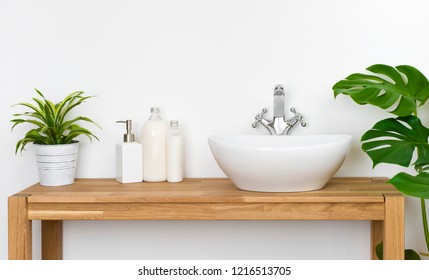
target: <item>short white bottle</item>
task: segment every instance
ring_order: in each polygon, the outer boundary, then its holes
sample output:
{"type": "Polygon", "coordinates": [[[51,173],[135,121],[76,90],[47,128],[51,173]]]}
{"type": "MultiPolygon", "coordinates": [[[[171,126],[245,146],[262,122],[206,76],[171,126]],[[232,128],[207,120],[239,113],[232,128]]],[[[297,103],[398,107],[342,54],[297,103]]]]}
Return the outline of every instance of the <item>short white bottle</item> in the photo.
{"type": "Polygon", "coordinates": [[[166,145],[167,123],[161,119],[159,107],[151,107],[151,116],[144,124],[142,128],[141,138],[141,142],[143,146],[143,181],[152,182],[157,182],[166,181],[167,177],[166,172],[166,145]]]}
{"type": "Polygon", "coordinates": [[[167,181],[172,183],[179,182],[183,181],[184,159],[183,152],[183,137],[181,132],[179,128],[179,121],[175,120],[170,121],[170,126],[169,131],[167,135],[167,181]]]}
{"type": "Polygon", "coordinates": [[[132,120],[127,120],[125,121],[117,121],[117,123],[126,123],[126,127],[127,133],[124,135],[122,143],[116,145],[116,180],[122,183],[131,183],[142,182],[143,177],[142,174],[142,146],[140,143],[134,142],[134,134],[131,133],[132,127],[132,120]]]}

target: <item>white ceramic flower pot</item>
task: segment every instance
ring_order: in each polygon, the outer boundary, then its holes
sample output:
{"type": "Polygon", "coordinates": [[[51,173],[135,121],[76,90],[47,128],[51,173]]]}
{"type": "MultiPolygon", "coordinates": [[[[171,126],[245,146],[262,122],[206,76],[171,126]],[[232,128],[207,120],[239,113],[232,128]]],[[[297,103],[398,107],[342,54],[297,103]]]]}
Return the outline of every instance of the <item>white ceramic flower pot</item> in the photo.
{"type": "Polygon", "coordinates": [[[69,144],[53,145],[42,145],[34,144],[39,174],[40,184],[44,186],[58,186],[69,185],[74,183],[78,149],[78,142],[69,144]]]}

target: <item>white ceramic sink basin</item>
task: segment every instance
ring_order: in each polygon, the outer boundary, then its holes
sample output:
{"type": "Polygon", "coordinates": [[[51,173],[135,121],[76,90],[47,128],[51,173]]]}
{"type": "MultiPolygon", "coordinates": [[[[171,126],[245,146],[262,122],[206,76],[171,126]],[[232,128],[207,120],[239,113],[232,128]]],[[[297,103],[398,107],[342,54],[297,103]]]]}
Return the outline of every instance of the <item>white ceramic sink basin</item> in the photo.
{"type": "Polygon", "coordinates": [[[348,135],[317,135],[295,136],[251,135],[215,135],[208,138],[211,150],[219,166],[238,188],[244,190],[266,192],[299,192],[315,190],[323,188],[333,175],[338,171],[345,159],[350,149],[352,136],[348,135]]]}

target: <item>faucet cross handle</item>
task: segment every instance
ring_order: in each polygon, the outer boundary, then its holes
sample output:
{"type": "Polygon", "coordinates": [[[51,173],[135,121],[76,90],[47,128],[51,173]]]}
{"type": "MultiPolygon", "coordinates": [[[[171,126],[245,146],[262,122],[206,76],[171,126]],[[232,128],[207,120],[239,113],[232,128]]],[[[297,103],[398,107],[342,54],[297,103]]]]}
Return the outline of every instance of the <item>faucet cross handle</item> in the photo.
{"type": "Polygon", "coordinates": [[[300,122],[301,126],[304,127],[306,126],[306,124],[303,120],[303,118],[302,114],[298,113],[294,107],[293,107],[289,110],[295,115],[290,119],[288,120],[288,124],[289,122],[292,126],[296,124],[296,122],[300,122]]]}
{"type": "Polygon", "coordinates": [[[255,121],[252,125],[253,128],[256,128],[259,122],[263,120],[264,118],[263,116],[266,112],[267,114],[267,109],[265,108],[263,108],[261,113],[257,114],[255,117],[255,121]]]}

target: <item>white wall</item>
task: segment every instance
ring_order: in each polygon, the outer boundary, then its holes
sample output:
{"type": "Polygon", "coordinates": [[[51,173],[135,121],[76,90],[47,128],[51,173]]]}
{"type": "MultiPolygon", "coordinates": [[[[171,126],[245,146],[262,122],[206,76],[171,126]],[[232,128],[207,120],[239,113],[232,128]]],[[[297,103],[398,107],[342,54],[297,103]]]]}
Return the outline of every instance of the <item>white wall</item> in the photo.
{"type": "MultiPolygon", "coordinates": [[[[97,97],[80,108],[79,114],[90,116],[103,127],[103,131],[95,131],[102,141],[90,143],[82,139],[77,177],[115,177],[114,144],[120,140],[123,128],[114,123],[120,119],[133,119],[137,129],[148,118],[150,106],[160,106],[165,119],[179,119],[186,133],[186,177],[224,177],[210,153],[206,140],[209,135],[220,133],[266,133],[263,129],[253,130],[250,125],[263,106],[271,109],[273,85],[284,82],[287,90],[287,107],[295,106],[304,116],[309,126],[295,128],[292,134],[333,133],[347,133],[355,136],[351,153],[337,176],[391,176],[402,169],[386,165],[371,169],[372,163],[360,149],[359,137],[377,121],[388,116],[377,108],[358,106],[343,95],[334,101],[331,86],[352,72],[362,71],[368,66],[376,63],[413,65],[429,75],[428,2],[413,0],[404,1],[284,0],[179,0],[138,0],[14,1],[0,0],[0,89],[2,97],[0,115],[1,146],[0,231],[0,259],[7,259],[7,197],[38,181],[32,147],[21,155],[14,156],[14,146],[26,129],[19,127],[11,134],[9,121],[18,108],[10,108],[13,103],[32,100],[35,86],[55,101],[74,90],[83,90],[97,97]]],[[[163,222],[83,222],[71,221],[64,224],[64,258],[69,259],[364,259],[369,258],[369,222],[163,222]]],[[[425,251],[418,201],[407,198],[406,245],[416,250],[425,251]]],[[[40,223],[34,222],[35,259],[40,255],[40,223]]]]}

